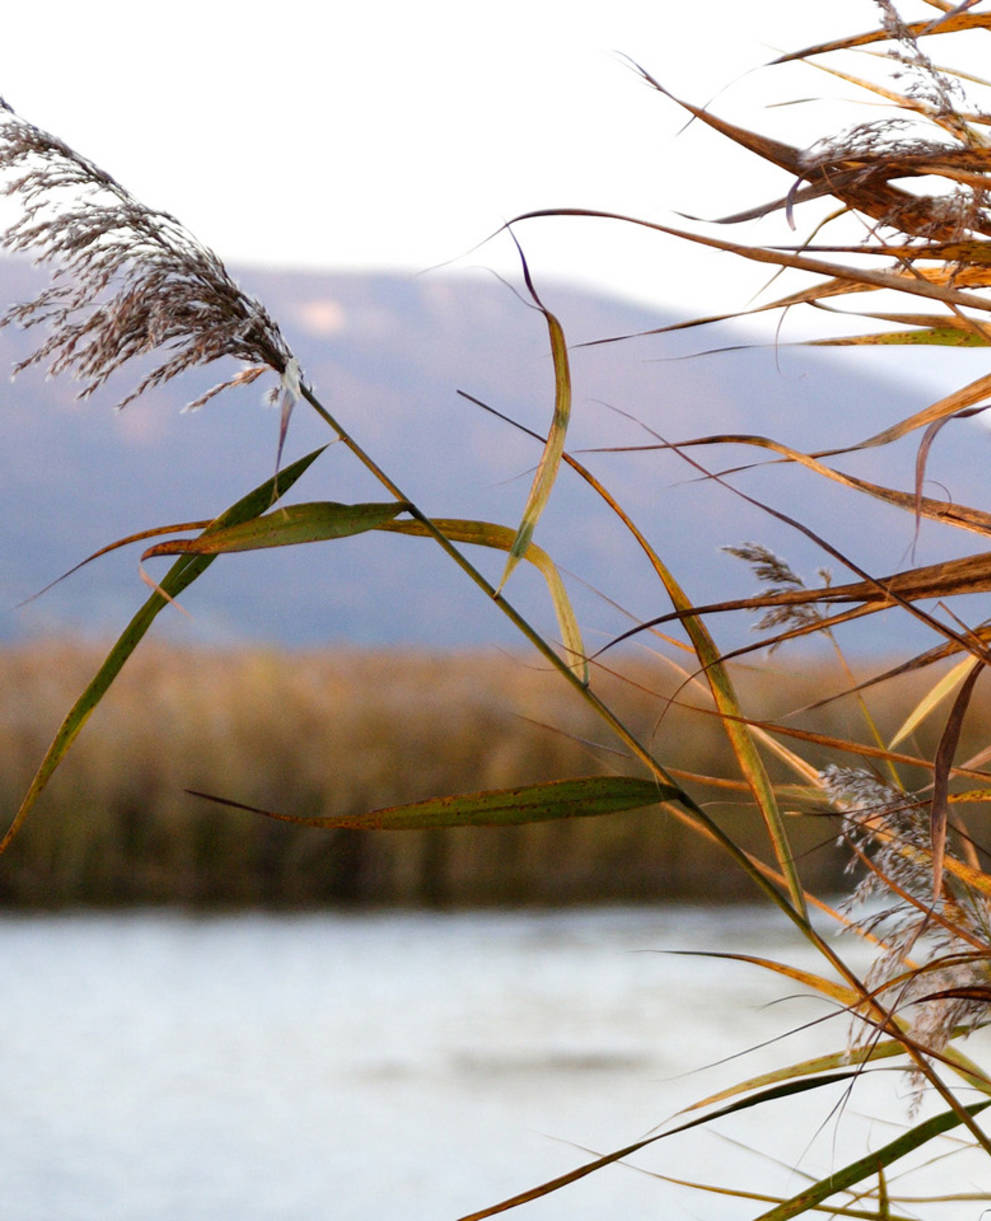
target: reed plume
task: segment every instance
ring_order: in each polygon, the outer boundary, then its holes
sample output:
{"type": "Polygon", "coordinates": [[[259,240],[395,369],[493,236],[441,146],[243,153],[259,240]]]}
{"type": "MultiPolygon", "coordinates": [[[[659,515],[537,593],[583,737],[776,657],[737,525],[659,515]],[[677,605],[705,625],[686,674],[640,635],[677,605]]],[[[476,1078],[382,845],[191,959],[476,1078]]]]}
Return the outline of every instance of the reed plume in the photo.
{"type": "Polygon", "coordinates": [[[904,91],[899,101],[906,115],[864,122],[813,144],[799,156],[800,176],[788,200],[838,193],[878,223],[907,237],[929,242],[957,240],[968,234],[991,234],[984,177],[991,165],[991,147],[974,122],[987,122],[987,116],[977,112],[967,115],[961,82],[937,68],[918,42],[921,31],[908,27],[890,0],[876,0],[884,32],[893,44],[887,55],[899,65],[894,77],[904,91]],[[917,195],[900,188],[898,181],[935,175],[942,176],[955,184],[948,192],[917,195]]]}
{"type": "MultiPolygon", "coordinates": [[[[885,949],[874,961],[865,980],[870,990],[879,994],[885,1006],[903,1013],[913,1039],[931,1051],[941,1051],[955,1034],[967,1033],[986,1022],[991,994],[987,945],[991,939],[991,905],[986,897],[966,883],[966,871],[952,867],[961,863],[950,854],[940,894],[933,900],[929,799],[886,785],[865,768],[830,765],[819,775],[825,792],[842,815],[840,841],[852,852],[849,870],[863,863],[868,870],[842,908],[854,918],[851,928],[878,937],[885,949]]],[[[853,1036],[854,1045],[865,1042],[874,1027],[857,1023],[853,1036]]]]}
{"type": "Polygon", "coordinates": [[[298,366],[279,328],[261,304],[239,287],[216,254],[196,239],[172,214],[150,208],[131,195],[116,179],[57,137],[24,120],[0,98],[0,178],[4,195],[17,197],[22,213],[0,238],[3,248],[16,253],[33,252],[35,263],[50,267],[50,283],[35,298],[7,309],[0,325],[43,326],[49,333],[42,343],[13,369],[15,375],[31,365],[46,365],[50,376],[68,372],[84,383],[78,398],[88,397],[129,361],[165,347],[169,353],[118,402],[118,408],[189,369],[230,356],[247,366],[187,405],[190,409],[201,405],[228,386],[253,381],[268,369],[279,375],[287,391],[298,382],[298,366]]]}
{"type": "MultiPolygon", "coordinates": [[[[749,564],[763,588],[763,595],[770,597],[807,589],[806,584],[787,562],[764,545],[755,541],[736,546],[722,546],[723,551],[749,564]]],[[[812,628],[823,620],[822,612],[815,603],[779,604],[766,610],[754,627],[754,631],[766,631],[781,626],[803,628],[812,628]]],[[[830,574],[821,568],[818,575],[828,584],[830,574]]],[[[781,640],[769,642],[769,651],[773,652],[781,640]]]]}

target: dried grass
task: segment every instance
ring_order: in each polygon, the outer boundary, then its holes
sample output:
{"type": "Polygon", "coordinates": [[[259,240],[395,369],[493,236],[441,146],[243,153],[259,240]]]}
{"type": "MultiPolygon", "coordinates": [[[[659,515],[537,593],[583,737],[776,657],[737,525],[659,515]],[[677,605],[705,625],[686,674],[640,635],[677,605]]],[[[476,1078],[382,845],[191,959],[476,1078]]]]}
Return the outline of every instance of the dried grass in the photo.
{"type": "MultiPolygon", "coordinates": [[[[569,700],[552,675],[506,656],[345,652],[288,654],[255,650],[217,654],[151,645],[136,656],[96,713],[80,745],[51,783],[43,808],[24,828],[4,859],[0,893],[5,902],[37,905],[151,903],[308,905],[313,903],[464,904],[737,899],[750,896],[713,846],[699,843],[687,828],[650,812],[513,829],[383,835],[274,826],[242,812],[205,807],[184,794],[187,788],[233,793],[250,804],[321,816],[355,816],[368,809],[442,794],[607,772],[622,764],[612,750],[593,748],[604,739],[593,713],[569,700]]],[[[0,817],[13,815],[52,724],[98,662],[98,650],[62,640],[0,650],[0,817]]],[[[658,742],[678,746],[679,765],[700,775],[721,776],[733,769],[719,725],[713,717],[674,708],[658,730],[658,742]]],[[[650,734],[658,711],[651,666],[632,662],[621,667],[629,680],[606,683],[631,723],[650,734]]],[[[842,859],[833,846],[834,829],[810,816],[794,829],[812,878],[838,885],[842,859]]],[[[756,705],[770,713],[781,706],[782,684],[797,705],[823,687],[816,679],[755,671],[749,678],[756,705]]],[[[720,818],[736,834],[758,845],[738,796],[697,785],[709,801],[722,799],[720,818]]]]}

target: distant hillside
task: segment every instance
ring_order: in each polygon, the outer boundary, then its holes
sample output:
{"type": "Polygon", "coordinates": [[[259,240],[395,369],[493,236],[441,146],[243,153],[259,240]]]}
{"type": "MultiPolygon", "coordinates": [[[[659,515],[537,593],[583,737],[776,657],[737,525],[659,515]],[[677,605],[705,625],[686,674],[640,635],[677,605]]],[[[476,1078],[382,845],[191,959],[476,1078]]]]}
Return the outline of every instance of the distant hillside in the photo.
{"type": "MultiPolygon", "coordinates": [[[[532,441],[455,394],[461,388],[543,433],[552,412],[552,375],[542,318],[495,279],[437,274],[417,279],[385,274],[314,274],[250,271],[241,278],[280,321],[317,392],[406,490],[435,516],[481,517],[516,525],[539,450],[532,441]]],[[[144,597],[135,548],[100,561],[18,611],[13,606],[108,540],[159,524],[211,516],[273,471],[278,415],[261,405],[263,383],[222,396],[197,413],[180,414],[183,403],[220,378],[211,368],[115,413],[113,389],[83,404],[73,403],[73,384],[25,374],[6,389],[0,414],[0,640],[65,628],[109,635],[144,597]]],[[[806,447],[857,439],[924,405],[894,383],[855,378],[822,353],[758,349],[689,360],[668,360],[700,348],[739,341],[739,332],[710,329],[572,351],[575,403],[570,448],[645,444],[655,433],[672,440],[728,431],[761,432],[806,447]]],[[[159,622],[181,641],[465,645],[512,640],[501,618],[426,541],[367,536],[341,543],[221,560],[183,599],[192,619],[171,612],[159,622]]],[[[751,575],[718,547],[755,538],[778,547],[809,577],[825,560],[811,545],[717,486],[703,483],[679,457],[654,453],[585,455],[697,600],[752,592],[751,575]]],[[[668,609],[651,573],[609,513],[574,476],[565,471],[537,538],[566,571],[590,644],[627,627],[625,615],[592,592],[598,589],[640,617],[668,609]]],[[[735,477],[741,487],[797,515],[878,572],[897,566],[911,540],[911,522],[780,466],[735,477]]],[[[563,286],[541,285],[547,304],[560,316],[571,343],[662,325],[675,319],[563,286]]],[[[380,499],[381,493],[340,447],[331,447],[298,487],[294,499],[380,499]]],[[[931,469],[963,500],[968,489],[947,476],[960,454],[989,443],[984,429],[973,423],[945,431],[931,469]]],[[[875,452],[844,462],[845,468],[910,486],[914,447],[903,443],[893,454],[875,452]]],[[[509,592],[538,624],[553,633],[553,618],[538,579],[521,571],[509,592]]],[[[287,453],[293,457],[331,438],[304,405],[294,417],[287,453]]],[[[2,304],[29,293],[31,268],[0,263],[2,304]]],[[[6,367],[28,350],[34,335],[0,331],[0,365],[6,367]]],[[[691,450],[715,470],[754,460],[755,451],[691,450]]],[[[719,637],[739,641],[747,624],[737,624],[719,637]]],[[[498,575],[500,559],[485,554],[480,563],[498,575]]]]}

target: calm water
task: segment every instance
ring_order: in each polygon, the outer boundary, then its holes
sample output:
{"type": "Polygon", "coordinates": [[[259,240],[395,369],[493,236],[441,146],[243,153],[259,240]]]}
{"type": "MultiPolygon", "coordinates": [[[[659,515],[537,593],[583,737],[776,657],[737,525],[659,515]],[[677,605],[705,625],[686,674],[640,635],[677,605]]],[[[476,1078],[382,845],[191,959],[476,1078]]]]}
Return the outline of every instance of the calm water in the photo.
{"type": "MultiPolygon", "coordinates": [[[[337,1221],[453,1219],[585,1161],[577,1145],[604,1151],[631,1142],[680,1107],[729,1083],[844,1042],[845,1026],[834,1022],[719,1067],[702,1068],[828,1012],[784,981],[745,964],[657,953],[662,950],[739,950],[813,964],[763,911],[664,908],[550,913],[316,915],[197,918],[157,913],[0,919],[0,961],[4,981],[0,1078],[0,1214],[15,1221],[337,1221]]],[[[866,1081],[838,1126],[828,1113],[839,1095],[825,1091],[659,1143],[633,1160],[653,1172],[792,1194],[805,1181],[764,1154],[812,1173],[892,1139],[893,1129],[861,1120],[879,1086],[866,1081]]],[[[533,1221],[621,1218],[746,1218],[761,1213],[761,1205],[694,1195],[632,1169],[613,1167],[510,1215],[533,1221]]],[[[985,1170],[958,1164],[948,1190],[973,1190],[985,1170]]],[[[977,1220],[981,1204],[959,1204],[932,1216],[977,1220]]]]}

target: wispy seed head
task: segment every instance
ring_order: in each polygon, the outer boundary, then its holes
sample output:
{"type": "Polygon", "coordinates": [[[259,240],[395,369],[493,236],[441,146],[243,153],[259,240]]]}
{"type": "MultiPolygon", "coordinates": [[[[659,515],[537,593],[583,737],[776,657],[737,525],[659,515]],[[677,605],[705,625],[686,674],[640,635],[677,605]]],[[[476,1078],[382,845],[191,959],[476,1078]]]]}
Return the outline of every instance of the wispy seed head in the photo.
{"type": "Polygon", "coordinates": [[[229,356],[250,366],[217,385],[190,406],[198,406],[229,385],[252,380],[268,369],[283,376],[293,356],[279,329],[261,304],[240,289],[215,253],[197,241],[173,216],[140,203],[114,178],[59,139],[24,120],[0,98],[0,191],[21,202],[21,215],[0,238],[0,245],[14,253],[33,252],[35,262],[50,267],[50,285],[31,301],[13,306],[0,319],[0,325],[45,326],[48,336],[33,353],[15,367],[15,374],[32,365],[45,365],[50,376],[69,372],[84,383],[78,397],[89,396],[130,359],[166,348],[168,355],[117,404],[121,408],[151,387],[165,383],[186,370],[229,356]]]}

